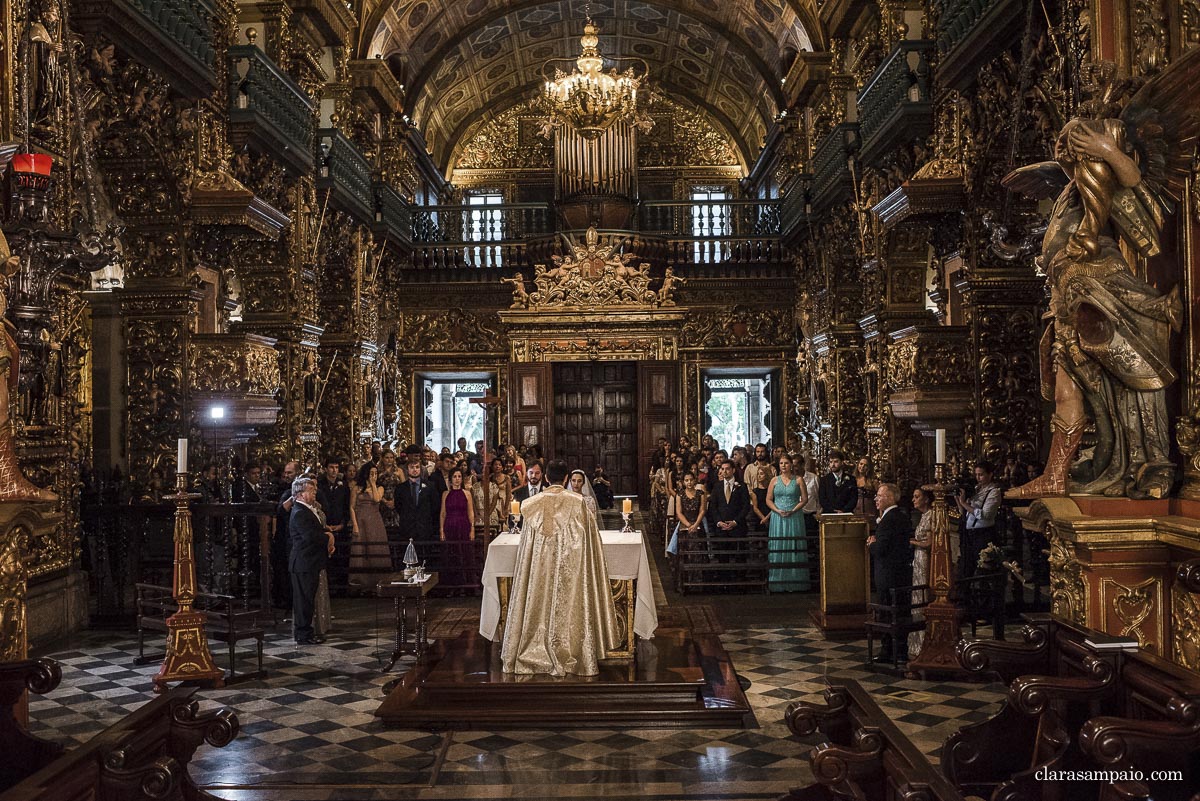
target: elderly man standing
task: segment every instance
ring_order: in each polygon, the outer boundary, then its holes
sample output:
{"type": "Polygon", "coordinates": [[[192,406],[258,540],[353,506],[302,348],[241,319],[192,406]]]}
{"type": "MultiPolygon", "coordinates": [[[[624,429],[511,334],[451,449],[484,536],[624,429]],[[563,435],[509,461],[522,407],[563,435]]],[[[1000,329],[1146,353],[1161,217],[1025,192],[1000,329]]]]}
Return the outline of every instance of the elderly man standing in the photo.
{"type": "Polygon", "coordinates": [[[312,623],[321,570],[325,568],[328,556],[334,549],[334,536],[327,528],[325,516],[316,501],[317,490],[316,483],[311,477],[301,476],[292,482],[292,508],[289,521],[289,533],[292,545],[289,563],[293,600],[293,630],[296,644],[310,645],[323,641],[316,638],[312,623]]]}
{"type": "MultiPolygon", "coordinates": [[[[911,542],[913,535],[911,518],[907,510],[898,506],[899,490],[895,484],[883,483],[878,487],[875,497],[876,506],[882,511],[873,534],[867,539],[872,565],[872,573],[879,603],[890,604],[895,600],[896,604],[907,607],[910,597],[910,593],[900,593],[901,597],[893,598],[892,589],[911,585],[913,556],[911,542]]],[[[878,662],[893,662],[893,642],[885,640],[879,656],[874,659],[878,662]]],[[[902,640],[894,646],[906,651],[906,641],[902,640]]],[[[898,653],[896,661],[904,661],[907,656],[903,653],[898,653]]]]}

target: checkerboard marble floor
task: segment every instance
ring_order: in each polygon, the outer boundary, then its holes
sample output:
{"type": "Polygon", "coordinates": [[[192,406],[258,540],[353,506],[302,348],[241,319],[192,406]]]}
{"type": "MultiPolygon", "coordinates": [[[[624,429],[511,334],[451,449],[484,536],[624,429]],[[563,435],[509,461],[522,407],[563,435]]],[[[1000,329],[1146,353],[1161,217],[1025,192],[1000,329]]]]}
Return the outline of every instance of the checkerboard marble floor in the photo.
{"type": "MultiPolygon", "coordinates": [[[[818,700],[827,683],[853,677],[874,693],[883,707],[925,752],[934,755],[944,738],[963,724],[985,718],[1001,698],[996,686],[906,680],[864,669],[865,645],[824,641],[815,628],[778,625],[742,626],[721,636],[740,674],[753,683],[748,692],[760,728],[740,730],[687,730],[454,732],[436,786],[429,786],[443,734],[385,729],[372,715],[382,699],[382,686],[403,668],[381,675],[390,648],[385,608],[369,600],[334,601],[340,627],[324,645],[299,650],[283,631],[269,636],[266,651],[267,678],[203,693],[205,706],[229,706],[238,712],[242,734],[226,749],[201,748],[191,766],[192,777],[218,797],[259,801],[381,799],[529,798],[770,799],[812,780],[804,756],[809,746],[792,738],[781,721],[787,704],[798,699],[818,700]]],[[[147,701],[156,665],[133,666],[136,644],[130,635],[90,630],[66,646],[46,651],[63,664],[63,683],[56,691],[31,702],[32,726],[44,737],[82,741],[147,701]]],[[[795,608],[797,599],[785,596],[775,602],[795,608]]]]}

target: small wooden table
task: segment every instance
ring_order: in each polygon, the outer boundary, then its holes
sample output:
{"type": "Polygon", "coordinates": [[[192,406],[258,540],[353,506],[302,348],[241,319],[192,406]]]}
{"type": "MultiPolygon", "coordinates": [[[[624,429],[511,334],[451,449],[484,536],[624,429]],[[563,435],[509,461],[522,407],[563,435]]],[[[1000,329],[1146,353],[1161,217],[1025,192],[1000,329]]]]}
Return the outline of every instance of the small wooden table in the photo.
{"type": "Polygon", "coordinates": [[[428,646],[427,635],[427,598],[429,591],[438,585],[439,574],[435,572],[428,574],[423,583],[414,583],[404,580],[402,574],[394,574],[376,585],[379,598],[393,597],[396,617],[396,646],[389,663],[384,672],[390,671],[400,658],[407,653],[414,653],[418,662],[422,660],[428,646]],[[410,599],[415,600],[414,641],[410,644],[408,639],[407,604],[410,599]]]}

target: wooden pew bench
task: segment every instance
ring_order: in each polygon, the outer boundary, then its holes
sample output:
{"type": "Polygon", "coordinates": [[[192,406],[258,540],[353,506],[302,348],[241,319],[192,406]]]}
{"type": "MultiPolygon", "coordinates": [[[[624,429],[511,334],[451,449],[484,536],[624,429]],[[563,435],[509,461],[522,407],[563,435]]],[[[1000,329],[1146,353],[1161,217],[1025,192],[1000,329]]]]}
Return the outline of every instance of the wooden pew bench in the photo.
{"type": "Polygon", "coordinates": [[[942,768],[955,787],[985,798],[1038,801],[1103,801],[1153,798],[1157,801],[1192,801],[1200,790],[1200,677],[1147,651],[1112,649],[1119,640],[1047,615],[1029,616],[1022,644],[987,641],[961,643],[958,650],[959,663],[972,672],[997,675],[1010,681],[1007,702],[993,718],[963,728],[947,740],[942,753],[942,768]],[[1093,777],[1066,782],[1046,782],[1046,770],[1083,772],[1093,777]],[[1143,773],[1146,781],[1130,782],[1101,777],[1094,772],[1105,770],[1143,773]],[[1151,778],[1153,771],[1177,771],[1180,778],[1151,778]]]}
{"type": "Polygon", "coordinates": [[[691,535],[681,531],[678,540],[678,557],[674,563],[674,580],[677,591],[683,594],[693,590],[709,592],[726,588],[740,588],[765,593],[768,586],[768,537],[764,534],[751,534],[744,536],[710,536],[702,532],[691,535]]]}
{"type": "MultiPolygon", "coordinates": [[[[263,678],[267,675],[263,665],[263,649],[265,632],[260,621],[268,612],[252,607],[243,607],[240,600],[231,596],[196,592],[195,608],[206,613],[205,632],[209,639],[225,643],[228,650],[228,674],[226,682],[263,678]],[[236,670],[236,644],[245,640],[254,640],[256,644],[257,671],[238,674],[236,670]]],[[[147,656],[144,651],[146,630],[167,632],[166,618],[178,610],[170,587],[138,583],[136,587],[137,630],[139,655],[134,663],[145,664],[162,660],[162,654],[147,656]]]]}
{"type": "Polygon", "coordinates": [[[5,663],[0,663],[0,755],[0,792],[4,791],[59,757],[63,749],[60,744],[42,739],[31,734],[24,724],[25,710],[25,692],[43,695],[55,690],[61,681],[61,669],[57,662],[46,658],[5,663]]]}
{"type": "MultiPolygon", "coordinates": [[[[19,766],[24,777],[0,793],[0,801],[194,801],[216,798],[196,788],[186,768],[201,742],[223,748],[236,737],[240,727],[236,715],[227,708],[200,714],[195,688],[176,687],[163,693],[78,747],[64,753],[60,747],[40,741],[26,745],[20,753],[30,763],[19,766]]],[[[49,660],[38,660],[41,665],[31,688],[38,691],[58,682],[57,665],[49,660]],[[53,666],[48,674],[45,662],[53,666]]],[[[11,688],[14,682],[0,679],[0,686],[11,688]]],[[[3,673],[8,677],[14,673],[5,665],[3,673]]]]}

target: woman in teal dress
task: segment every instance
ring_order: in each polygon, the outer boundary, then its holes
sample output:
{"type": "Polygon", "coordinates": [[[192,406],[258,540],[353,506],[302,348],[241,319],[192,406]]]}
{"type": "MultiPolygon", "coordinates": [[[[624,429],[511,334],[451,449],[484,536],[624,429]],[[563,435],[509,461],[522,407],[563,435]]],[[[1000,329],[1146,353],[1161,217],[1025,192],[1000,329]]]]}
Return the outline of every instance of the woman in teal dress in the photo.
{"type": "Polygon", "coordinates": [[[807,547],[803,509],[809,498],[803,479],[795,477],[792,459],[785,454],[779,460],[779,475],[772,480],[767,490],[767,505],[771,511],[768,526],[768,552],[770,568],[768,578],[768,589],[773,592],[787,592],[806,591],[811,588],[808,567],[795,567],[797,563],[807,563],[807,547]]]}

